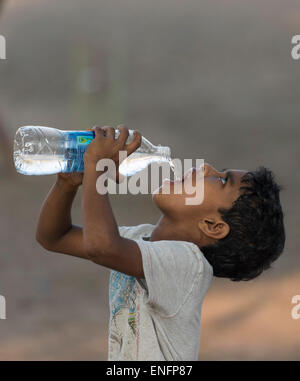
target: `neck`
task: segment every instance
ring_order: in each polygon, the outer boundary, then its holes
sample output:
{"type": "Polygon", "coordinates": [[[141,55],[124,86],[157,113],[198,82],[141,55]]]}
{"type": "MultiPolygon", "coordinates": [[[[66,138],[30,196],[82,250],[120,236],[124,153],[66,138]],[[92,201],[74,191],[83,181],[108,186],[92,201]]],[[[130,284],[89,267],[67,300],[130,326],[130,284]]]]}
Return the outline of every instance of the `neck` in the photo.
{"type": "Polygon", "coordinates": [[[197,245],[201,244],[195,240],[192,234],[191,230],[177,223],[167,216],[163,215],[159,220],[151,235],[150,241],[154,241],[165,240],[170,240],[187,241],[195,243],[197,245]]]}

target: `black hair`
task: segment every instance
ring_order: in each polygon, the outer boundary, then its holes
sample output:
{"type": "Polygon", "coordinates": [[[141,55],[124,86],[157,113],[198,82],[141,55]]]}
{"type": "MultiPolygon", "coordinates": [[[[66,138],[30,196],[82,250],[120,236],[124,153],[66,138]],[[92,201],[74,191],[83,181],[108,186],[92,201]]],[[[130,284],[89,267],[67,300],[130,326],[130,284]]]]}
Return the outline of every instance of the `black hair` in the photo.
{"type": "Polygon", "coordinates": [[[273,173],[268,169],[261,166],[257,170],[246,173],[241,179],[241,183],[246,185],[240,187],[241,194],[235,201],[230,209],[219,209],[222,219],[230,226],[230,231],[226,237],[217,241],[217,242],[200,248],[206,258],[213,268],[213,272],[215,276],[229,278],[233,281],[249,280],[255,278],[265,270],[271,267],[271,263],[277,259],[283,251],[285,242],[285,232],[283,218],[284,217],[279,197],[279,192],[283,189],[275,182],[273,173]]]}

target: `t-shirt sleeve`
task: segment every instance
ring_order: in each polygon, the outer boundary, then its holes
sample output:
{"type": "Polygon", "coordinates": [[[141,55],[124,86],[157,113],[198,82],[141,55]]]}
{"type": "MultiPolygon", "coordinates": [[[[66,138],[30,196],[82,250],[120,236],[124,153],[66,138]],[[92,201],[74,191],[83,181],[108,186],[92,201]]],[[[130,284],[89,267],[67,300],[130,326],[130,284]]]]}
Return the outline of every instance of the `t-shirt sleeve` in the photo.
{"type": "Polygon", "coordinates": [[[137,240],[142,256],[143,268],[148,290],[148,297],[147,304],[156,309],[161,315],[170,317],[178,312],[190,295],[203,270],[203,263],[197,246],[192,243],[181,241],[156,241],[154,242],[141,240],[137,240]]]}
{"type": "Polygon", "coordinates": [[[118,226],[119,233],[122,237],[127,238],[128,234],[130,234],[133,229],[133,227],[131,226],[118,226]]]}
{"type": "Polygon", "coordinates": [[[122,237],[132,239],[139,239],[141,236],[146,235],[150,235],[154,227],[154,225],[148,224],[139,224],[141,225],[129,226],[118,226],[119,233],[122,237]]]}

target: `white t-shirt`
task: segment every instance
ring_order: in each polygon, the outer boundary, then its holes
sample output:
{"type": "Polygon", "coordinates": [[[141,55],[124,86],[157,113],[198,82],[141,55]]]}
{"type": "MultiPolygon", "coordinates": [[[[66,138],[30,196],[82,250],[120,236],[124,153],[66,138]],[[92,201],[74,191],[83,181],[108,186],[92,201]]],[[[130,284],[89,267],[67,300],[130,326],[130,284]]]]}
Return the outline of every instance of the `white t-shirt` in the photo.
{"type": "Polygon", "coordinates": [[[202,301],[210,285],[213,273],[212,268],[198,247],[194,243],[183,241],[172,241],[168,240],[151,242],[142,238],[150,236],[155,225],[144,224],[131,227],[119,227],[120,234],[124,237],[135,240],[139,246],[142,256],[145,279],[140,279],[115,271],[111,271],[109,290],[110,312],[109,335],[109,355],[108,360],[116,361],[121,360],[174,360],[178,361],[189,360],[197,360],[200,340],[201,314],[202,301]]]}

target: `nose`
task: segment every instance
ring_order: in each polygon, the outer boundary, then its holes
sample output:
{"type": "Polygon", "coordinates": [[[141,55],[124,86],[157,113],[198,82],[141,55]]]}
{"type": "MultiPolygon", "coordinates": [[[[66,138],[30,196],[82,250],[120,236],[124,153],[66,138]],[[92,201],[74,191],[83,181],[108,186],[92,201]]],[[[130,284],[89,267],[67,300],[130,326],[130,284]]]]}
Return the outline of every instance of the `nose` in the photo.
{"type": "Polygon", "coordinates": [[[215,169],[211,164],[207,163],[205,163],[203,167],[204,177],[209,176],[219,176],[220,174],[220,172],[215,169]]]}

